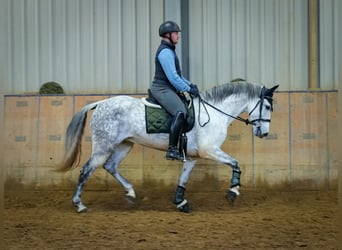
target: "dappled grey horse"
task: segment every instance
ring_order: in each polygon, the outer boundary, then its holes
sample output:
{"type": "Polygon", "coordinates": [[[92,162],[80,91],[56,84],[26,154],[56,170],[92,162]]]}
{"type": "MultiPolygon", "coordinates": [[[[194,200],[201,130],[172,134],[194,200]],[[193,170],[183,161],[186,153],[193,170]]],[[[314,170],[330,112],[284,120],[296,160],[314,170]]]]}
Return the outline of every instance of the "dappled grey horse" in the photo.
{"type": "MultiPolygon", "coordinates": [[[[221,147],[227,135],[227,129],[232,122],[237,119],[253,126],[253,134],[261,138],[268,135],[271,118],[273,94],[278,85],[269,89],[265,87],[245,82],[235,82],[221,85],[200,93],[201,97],[192,99],[195,107],[195,123],[193,129],[187,133],[188,141],[186,150],[187,158],[183,164],[183,170],[180,175],[173,202],[179,211],[189,212],[189,202],[184,198],[185,188],[197,158],[210,159],[228,165],[232,168],[231,184],[226,194],[227,199],[233,202],[239,194],[241,172],[238,161],[223,151],[221,147]],[[244,119],[238,116],[245,112],[249,114],[249,119],[244,119]]],[[[63,172],[78,166],[79,161],[82,137],[88,112],[95,109],[92,115],[90,123],[92,144],[92,155],[82,168],[72,201],[78,212],[86,211],[86,207],[81,200],[81,196],[85,183],[97,167],[102,166],[122,185],[126,192],[126,198],[131,201],[135,200],[136,196],[133,185],[118,172],[118,167],[120,163],[128,154],[135,143],[158,150],[166,151],[168,146],[168,133],[146,133],[145,106],[141,99],[124,95],[120,95],[86,105],[77,113],[73,117],[67,129],[66,136],[64,161],[58,169],[63,172]]]]}

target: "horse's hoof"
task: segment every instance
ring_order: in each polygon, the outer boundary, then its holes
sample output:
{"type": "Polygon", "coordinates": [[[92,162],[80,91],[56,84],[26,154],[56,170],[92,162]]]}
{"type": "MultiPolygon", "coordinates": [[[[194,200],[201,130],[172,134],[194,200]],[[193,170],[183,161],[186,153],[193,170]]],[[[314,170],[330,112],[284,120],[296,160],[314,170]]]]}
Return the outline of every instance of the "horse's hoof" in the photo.
{"type": "Polygon", "coordinates": [[[87,207],[83,206],[84,207],[79,207],[77,210],[78,213],[82,213],[87,211],[87,207]]]}
{"type": "Polygon", "coordinates": [[[226,198],[229,202],[230,204],[234,204],[235,199],[236,201],[237,194],[234,192],[230,190],[226,193],[226,198]]]}
{"type": "Polygon", "coordinates": [[[136,196],[135,192],[133,188],[129,188],[126,193],[125,197],[128,202],[132,204],[134,204],[136,200],[136,196]]]}
{"type": "Polygon", "coordinates": [[[185,205],[178,208],[180,212],[187,213],[188,213],[190,212],[190,208],[188,204],[185,205]]]}
{"type": "Polygon", "coordinates": [[[184,199],[181,203],[177,205],[177,207],[180,212],[189,213],[190,211],[190,207],[188,202],[186,202],[188,201],[184,199]]]}
{"type": "Polygon", "coordinates": [[[127,201],[131,204],[135,204],[136,200],[135,197],[133,197],[128,195],[127,194],[125,198],[126,200],[127,201]]]}
{"type": "Polygon", "coordinates": [[[87,207],[83,205],[83,203],[81,202],[77,202],[79,203],[74,203],[74,205],[77,209],[77,211],[76,209],[77,213],[82,213],[86,211],[87,211],[87,207]]]}

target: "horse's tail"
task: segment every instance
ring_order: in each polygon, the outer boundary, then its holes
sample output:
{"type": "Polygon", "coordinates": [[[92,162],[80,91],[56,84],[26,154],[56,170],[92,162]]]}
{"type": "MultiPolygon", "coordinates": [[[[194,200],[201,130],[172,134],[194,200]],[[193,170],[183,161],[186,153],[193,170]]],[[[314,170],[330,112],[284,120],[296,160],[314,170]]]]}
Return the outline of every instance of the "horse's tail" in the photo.
{"type": "Polygon", "coordinates": [[[79,112],[74,115],[71,121],[68,126],[66,133],[64,158],[63,162],[58,165],[56,169],[57,172],[65,172],[74,168],[78,166],[80,161],[81,151],[81,141],[84,130],[87,117],[87,113],[91,110],[96,108],[98,104],[103,101],[99,101],[87,105],[82,108],[79,112]]]}

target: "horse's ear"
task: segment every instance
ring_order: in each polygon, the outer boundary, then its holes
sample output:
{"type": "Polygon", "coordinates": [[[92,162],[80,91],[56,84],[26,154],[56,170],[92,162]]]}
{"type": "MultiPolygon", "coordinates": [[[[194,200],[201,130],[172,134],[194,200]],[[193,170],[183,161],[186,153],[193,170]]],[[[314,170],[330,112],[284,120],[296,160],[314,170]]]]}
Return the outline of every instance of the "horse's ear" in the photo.
{"type": "Polygon", "coordinates": [[[267,95],[265,96],[271,96],[272,97],[273,96],[273,92],[280,86],[278,85],[276,85],[270,89],[267,89],[265,94],[267,95]]]}
{"type": "Polygon", "coordinates": [[[280,85],[276,85],[269,90],[273,92],[279,87],[279,86],[280,85]]]}

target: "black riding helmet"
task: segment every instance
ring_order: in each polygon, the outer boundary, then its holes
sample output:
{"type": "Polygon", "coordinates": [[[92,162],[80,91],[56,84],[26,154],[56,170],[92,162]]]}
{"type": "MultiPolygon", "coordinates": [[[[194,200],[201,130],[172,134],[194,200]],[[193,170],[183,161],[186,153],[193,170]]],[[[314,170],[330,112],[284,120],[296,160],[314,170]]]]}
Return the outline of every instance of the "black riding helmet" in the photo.
{"type": "Polygon", "coordinates": [[[162,23],[159,28],[159,35],[162,37],[166,36],[164,35],[166,34],[174,32],[181,32],[181,30],[180,28],[175,22],[171,21],[167,21],[163,23],[162,23]]]}

